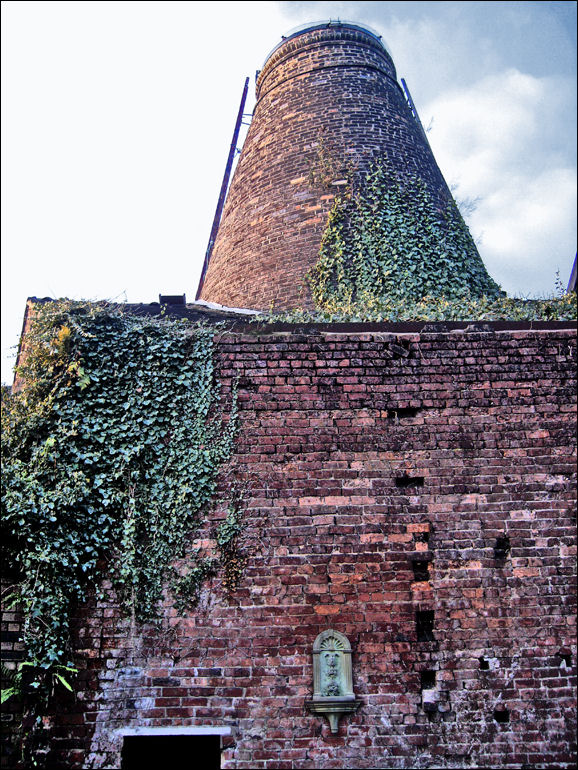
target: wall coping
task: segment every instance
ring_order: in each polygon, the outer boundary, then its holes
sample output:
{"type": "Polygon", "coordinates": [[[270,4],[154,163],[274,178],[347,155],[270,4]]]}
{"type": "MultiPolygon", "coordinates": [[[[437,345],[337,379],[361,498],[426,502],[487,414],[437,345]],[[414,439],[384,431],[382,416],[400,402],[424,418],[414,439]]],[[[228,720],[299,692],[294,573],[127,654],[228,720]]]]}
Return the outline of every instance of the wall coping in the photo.
{"type": "MultiPolygon", "coordinates": [[[[294,323],[276,322],[278,323],[255,322],[250,324],[244,323],[241,331],[249,333],[253,331],[263,334],[285,332],[291,332],[300,334],[310,332],[336,333],[341,334],[345,333],[378,332],[438,334],[459,332],[464,333],[491,333],[501,331],[544,331],[577,330],[577,321],[468,321],[428,322],[424,321],[414,322],[338,322],[326,323],[316,322],[294,323]]],[[[240,331],[239,325],[235,324],[235,331],[240,331]]]]}

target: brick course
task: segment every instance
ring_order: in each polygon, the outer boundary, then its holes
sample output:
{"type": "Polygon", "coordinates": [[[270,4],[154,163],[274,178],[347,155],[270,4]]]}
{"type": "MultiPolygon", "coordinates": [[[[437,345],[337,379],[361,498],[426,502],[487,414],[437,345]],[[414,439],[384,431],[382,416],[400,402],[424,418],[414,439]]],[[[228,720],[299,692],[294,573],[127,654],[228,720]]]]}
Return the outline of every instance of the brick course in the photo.
{"type": "MultiPolygon", "coordinates": [[[[219,576],[206,585],[198,610],[180,619],[167,598],[158,627],[132,628],[112,599],[83,607],[77,620],[76,642],[82,671],[77,700],[65,696],[52,718],[51,758],[62,767],[119,767],[120,727],[204,725],[232,727],[233,736],[224,739],[223,769],[259,768],[572,767],[575,760],[576,648],[575,639],[576,329],[459,331],[407,333],[360,331],[353,325],[346,334],[304,327],[300,332],[225,333],[219,340],[220,370],[226,388],[238,376],[242,423],[235,456],[221,483],[224,494],[233,480],[246,490],[243,548],[248,560],[242,583],[229,599],[221,593],[219,576]],[[354,690],[363,703],[356,713],[342,718],[338,735],[332,736],[325,720],[304,710],[312,691],[312,646],[317,634],[329,627],[345,633],[352,644],[354,690]]],[[[226,511],[220,508],[194,544],[211,552],[215,523],[226,511]]]]}

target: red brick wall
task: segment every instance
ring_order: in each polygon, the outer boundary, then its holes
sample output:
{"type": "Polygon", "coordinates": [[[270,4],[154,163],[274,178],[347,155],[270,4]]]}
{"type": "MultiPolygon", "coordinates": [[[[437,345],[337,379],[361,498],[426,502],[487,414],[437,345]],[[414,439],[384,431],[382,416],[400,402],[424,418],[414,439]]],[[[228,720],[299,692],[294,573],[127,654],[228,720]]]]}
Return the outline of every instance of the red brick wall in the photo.
{"type": "MultiPolygon", "coordinates": [[[[118,767],[122,727],[203,725],[232,727],[222,756],[224,768],[572,767],[575,760],[575,489],[576,329],[463,331],[363,332],[352,326],[346,334],[306,328],[300,333],[225,334],[219,344],[223,380],[240,377],[241,428],[236,453],[222,484],[224,492],[232,480],[246,488],[244,548],[248,563],[239,589],[228,599],[220,589],[220,576],[207,585],[198,610],[180,619],[167,599],[160,628],[133,629],[112,600],[84,609],[77,635],[81,673],[77,700],[65,697],[53,719],[52,758],[63,767],[118,767]],[[356,714],[342,717],[338,736],[331,736],[326,720],[305,711],[313,690],[312,646],[317,634],[329,627],[345,633],[352,644],[354,690],[362,703],[356,714]],[[434,612],[433,641],[418,641],[416,612],[434,612]]],[[[211,548],[214,522],[195,544],[211,548]]]]}
{"type": "Polygon", "coordinates": [[[308,31],[286,41],[268,59],[257,81],[257,101],[252,122],[231,186],[200,298],[229,306],[261,309],[311,307],[310,292],[303,278],[317,260],[321,238],[334,198],[344,187],[332,184],[346,179],[348,165],[365,172],[373,159],[386,157],[390,169],[402,176],[415,175],[423,179],[434,196],[450,195],[426,140],[411,113],[396,79],[394,64],[382,45],[369,33],[346,27],[308,31]],[[310,184],[310,171],[316,167],[320,142],[333,160],[334,170],[326,185],[310,184]]]}

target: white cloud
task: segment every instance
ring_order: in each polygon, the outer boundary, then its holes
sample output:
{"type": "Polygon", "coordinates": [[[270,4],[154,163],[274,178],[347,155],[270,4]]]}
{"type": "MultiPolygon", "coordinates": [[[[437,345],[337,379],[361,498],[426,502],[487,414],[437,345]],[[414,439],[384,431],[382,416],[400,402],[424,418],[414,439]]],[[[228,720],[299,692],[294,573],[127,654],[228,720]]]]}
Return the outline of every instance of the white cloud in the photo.
{"type": "Polygon", "coordinates": [[[496,191],[483,199],[471,217],[471,227],[474,234],[479,233],[482,238],[480,250],[491,273],[509,292],[525,296],[544,295],[554,290],[556,271],[560,272],[560,279],[566,284],[576,247],[576,173],[569,169],[553,169],[544,171],[535,177],[513,175],[509,180],[503,180],[496,191]]]}
{"type": "Polygon", "coordinates": [[[479,198],[476,210],[468,218],[473,235],[480,242],[480,251],[493,277],[509,292],[517,294],[544,295],[553,290],[556,268],[564,281],[570,269],[575,250],[576,228],[576,175],[574,169],[558,151],[554,135],[564,123],[564,96],[566,84],[558,78],[538,78],[512,70],[483,78],[469,87],[444,93],[425,107],[424,114],[433,117],[433,127],[429,137],[437,160],[449,184],[457,187],[456,198],[479,198]]]}

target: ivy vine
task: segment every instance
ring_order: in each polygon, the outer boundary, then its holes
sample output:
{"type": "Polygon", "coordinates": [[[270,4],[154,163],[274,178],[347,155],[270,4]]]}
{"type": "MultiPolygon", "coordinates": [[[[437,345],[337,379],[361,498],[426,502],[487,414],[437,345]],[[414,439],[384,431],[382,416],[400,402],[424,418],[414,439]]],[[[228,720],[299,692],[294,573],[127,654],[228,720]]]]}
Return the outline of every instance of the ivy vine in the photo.
{"type": "Polygon", "coordinates": [[[318,260],[308,277],[316,307],[322,310],[353,305],[365,306],[385,301],[418,301],[427,296],[448,298],[463,295],[466,290],[473,297],[498,298],[501,294],[500,288],[487,273],[473,240],[451,196],[444,205],[434,198],[423,181],[416,177],[401,178],[392,173],[382,161],[374,164],[358,188],[336,199],[323,235],[318,260]]]}
{"type": "Polygon", "coordinates": [[[122,313],[122,309],[62,301],[35,306],[36,319],[26,341],[25,361],[18,374],[23,386],[18,393],[3,392],[3,463],[2,514],[3,556],[20,578],[17,594],[24,613],[24,641],[31,667],[29,685],[40,689],[73,663],[69,639],[70,612],[74,603],[86,599],[88,587],[98,587],[105,575],[112,579],[126,609],[138,620],[154,618],[164,585],[171,583],[180,611],[193,604],[203,580],[219,566],[214,561],[200,560],[195,552],[188,553],[191,533],[197,528],[216,497],[217,476],[232,453],[237,426],[236,391],[226,404],[214,366],[214,330],[179,320],[140,317],[122,313]],[[169,580],[174,561],[189,558],[188,575],[169,580]]]}
{"type": "Polygon", "coordinates": [[[218,527],[216,535],[217,546],[220,553],[224,569],[223,586],[228,593],[234,592],[239,584],[247,562],[247,557],[240,545],[240,539],[243,529],[243,510],[238,496],[234,496],[229,506],[227,517],[218,527]]]}
{"type": "Polygon", "coordinates": [[[300,308],[263,315],[251,319],[251,323],[285,323],[296,324],[352,322],[386,322],[507,321],[566,321],[578,319],[576,292],[542,299],[529,299],[510,297],[489,298],[485,297],[473,297],[465,290],[461,295],[449,298],[426,296],[420,300],[394,299],[372,299],[365,303],[329,301],[320,309],[309,310],[300,308]]]}

